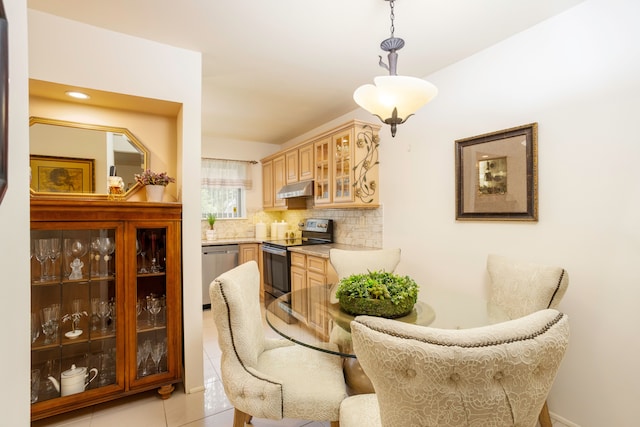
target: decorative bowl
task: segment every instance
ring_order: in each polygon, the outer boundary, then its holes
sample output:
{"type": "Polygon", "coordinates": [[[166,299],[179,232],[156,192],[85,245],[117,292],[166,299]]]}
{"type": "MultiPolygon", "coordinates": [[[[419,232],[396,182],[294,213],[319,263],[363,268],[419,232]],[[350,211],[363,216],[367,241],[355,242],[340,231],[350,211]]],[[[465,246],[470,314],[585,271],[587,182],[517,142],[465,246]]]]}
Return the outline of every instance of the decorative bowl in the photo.
{"type": "Polygon", "coordinates": [[[340,307],[347,313],[353,315],[366,315],[390,318],[395,318],[402,317],[410,313],[413,309],[415,301],[411,300],[406,300],[395,304],[390,300],[385,300],[355,297],[343,295],[339,297],[340,307]]]}

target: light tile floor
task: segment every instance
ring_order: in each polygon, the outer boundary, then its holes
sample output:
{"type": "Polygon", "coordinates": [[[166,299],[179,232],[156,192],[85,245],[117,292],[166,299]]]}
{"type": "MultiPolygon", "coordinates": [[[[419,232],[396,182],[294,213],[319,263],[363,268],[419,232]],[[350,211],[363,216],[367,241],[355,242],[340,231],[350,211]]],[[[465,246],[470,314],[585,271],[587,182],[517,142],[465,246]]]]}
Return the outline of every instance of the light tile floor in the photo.
{"type": "MultiPolygon", "coordinates": [[[[182,386],[178,384],[170,399],[164,400],[160,399],[154,390],[129,397],[33,422],[32,427],[52,427],[56,426],[79,427],[211,427],[231,427],[233,423],[233,407],[227,399],[219,376],[220,352],[217,341],[217,333],[210,310],[204,310],[203,315],[204,376],[205,392],[186,394],[182,386]]],[[[329,423],[289,419],[277,421],[255,418],[252,423],[254,427],[329,427],[329,423]]],[[[272,337],[280,337],[268,327],[265,324],[265,333],[272,337]]]]}
{"type": "MultiPolygon", "coordinates": [[[[203,315],[204,377],[205,391],[197,393],[185,394],[182,385],[178,385],[171,398],[162,401],[154,390],[148,392],[106,403],[33,422],[31,427],[52,427],[56,426],[79,427],[199,427],[231,427],[233,422],[233,408],[225,395],[219,374],[220,352],[217,341],[217,334],[210,310],[204,310],[203,315]]],[[[277,421],[253,418],[253,427],[329,427],[329,423],[289,419],[277,421]]],[[[265,324],[265,333],[272,337],[280,337],[268,327],[265,324]]],[[[554,422],[554,427],[566,427],[562,424],[554,422]]]]}

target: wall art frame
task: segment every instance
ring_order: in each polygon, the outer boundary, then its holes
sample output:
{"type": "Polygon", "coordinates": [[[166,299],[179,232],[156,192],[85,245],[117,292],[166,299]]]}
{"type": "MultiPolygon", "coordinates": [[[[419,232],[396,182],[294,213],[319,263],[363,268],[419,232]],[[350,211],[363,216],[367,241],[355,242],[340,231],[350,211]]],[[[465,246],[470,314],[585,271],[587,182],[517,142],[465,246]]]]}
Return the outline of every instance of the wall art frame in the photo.
{"type": "Polygon", "coordinates": [[[0,204],[1,204],[6,192],[8,185],[8,23],[2,0],[0,0],[0,204]]]}
{"type": "Polygon", "coordinates": [[[462,139],[455,141],[456,220],[523,221],[538,221],[537,144],[537,122],[525,125],[462,139]]]}
{"type": "Polygon", "coordinates": [[[30,155],[30,164],[32,177],[31,188],[35,191],[49,193],[93,193],[95,184],[94,169],[94,159],[89,159],[51,156],[30,155]]]}

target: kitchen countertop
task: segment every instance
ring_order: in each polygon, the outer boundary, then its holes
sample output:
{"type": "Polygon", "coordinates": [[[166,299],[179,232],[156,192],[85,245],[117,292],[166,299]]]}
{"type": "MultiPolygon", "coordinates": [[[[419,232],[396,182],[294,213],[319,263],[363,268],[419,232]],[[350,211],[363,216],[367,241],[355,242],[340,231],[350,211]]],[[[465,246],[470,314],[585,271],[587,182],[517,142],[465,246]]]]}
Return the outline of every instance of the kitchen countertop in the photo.
{"type": "Polygon", "coordinates": [[[247,238],[229,238],[225,239],[207,240],[202,240],[201,242],[202,246],[209,246],[224,245],[239,244],[262,243],[262,240],[258,240],[252,236],[247,238]]]}
{"type": "Polygon", "coordinates": [[[358,246],[336,243],[332,243],[330,244],[313,245],[299,246],[289,247],[288,250],[292,252],[296,252],[301,253],[307,255],[316,256],[329,259],[329,251],[333,248],[337,249],[362,251],[373,250],[378,249],[368,247],[358,246]]]}

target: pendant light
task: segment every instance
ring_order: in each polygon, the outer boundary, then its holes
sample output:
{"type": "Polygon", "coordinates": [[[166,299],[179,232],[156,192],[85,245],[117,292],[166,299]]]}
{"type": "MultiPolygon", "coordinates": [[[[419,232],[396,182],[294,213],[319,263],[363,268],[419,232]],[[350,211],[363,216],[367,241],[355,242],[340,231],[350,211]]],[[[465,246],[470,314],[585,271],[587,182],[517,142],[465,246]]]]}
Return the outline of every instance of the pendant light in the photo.
{"type": "Polygon", "coordinates": [[[377,117],[384,123],[390,125],[392,137],[396,135],[397,125],[402,124],[420,108],[433,99],[437,94],[437,88],[429,82],[420,78],[397,75],[397,66],[398,52],[404,45],[404,39],[394,37],[394,6],[395,0],[384,0],[390,3],[391,34],[389,38],[382,41],[380,46],[383,51],[388,52],[388,65],[384,63],[380,55],[379,65],[389,71],[389,76],[378,76],[374,78],[374,84],[365,84],[354,91],[353,98],[357,104],[377,117]]]}

